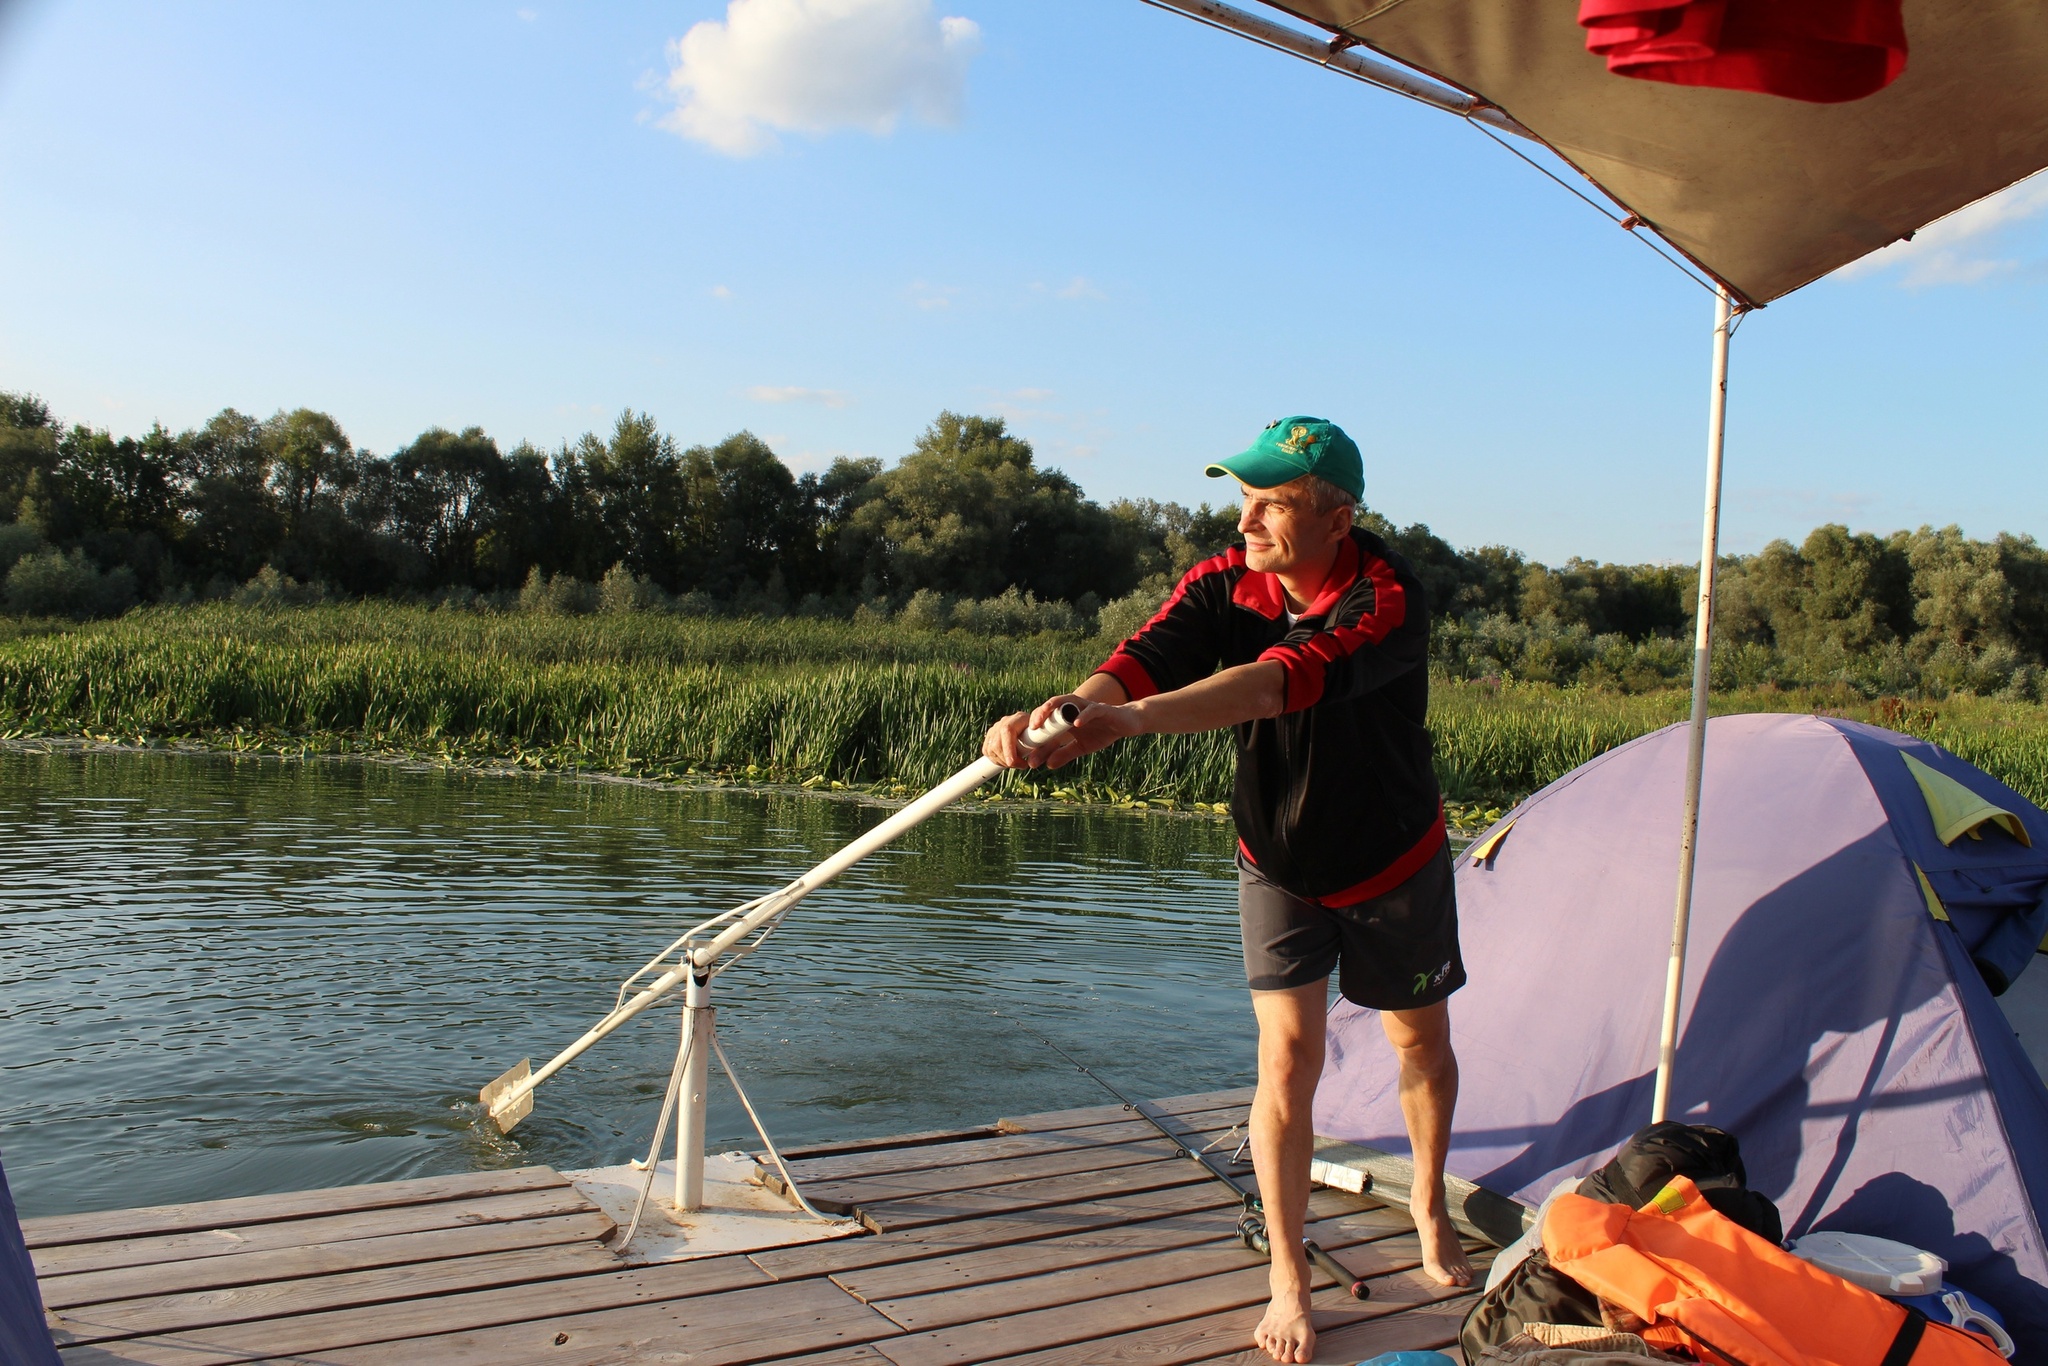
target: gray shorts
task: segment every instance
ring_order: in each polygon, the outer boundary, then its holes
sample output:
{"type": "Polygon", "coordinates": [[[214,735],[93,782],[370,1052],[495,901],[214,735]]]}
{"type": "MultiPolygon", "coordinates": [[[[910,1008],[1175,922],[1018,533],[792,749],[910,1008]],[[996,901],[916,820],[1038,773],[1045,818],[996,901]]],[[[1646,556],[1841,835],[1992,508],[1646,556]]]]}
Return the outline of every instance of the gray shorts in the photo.
{"type": "Polygon", "coordinates": [[[1326,907],[1279,888],[1240,859],[1240,919],[1247,979],[1253,991],[1289,989],[1324,980],[1337,968],[1341,996],[1362,1007],[1394,1011],[1421,1008],[1445,999],[1467,981],[1458,943],[1455,891],[1450,854],[1446,846],[1408,880],[1383,895],[1341,908],[1326,907]]]}

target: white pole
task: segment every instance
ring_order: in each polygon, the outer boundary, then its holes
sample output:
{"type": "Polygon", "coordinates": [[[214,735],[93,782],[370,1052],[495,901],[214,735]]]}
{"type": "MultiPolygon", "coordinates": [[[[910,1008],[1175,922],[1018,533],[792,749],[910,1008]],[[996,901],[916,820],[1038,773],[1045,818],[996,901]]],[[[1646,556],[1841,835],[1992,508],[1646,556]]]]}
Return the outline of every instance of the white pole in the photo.
{"type": "Polygon", "coordinates": [[[1709,420],[1707,474],[1702,549],[1696,610],[1695,655],[1686,783],[1683,807],[1679,869],[1651,1119],[1654,1123],[1667,1118],[1678,1030],[1693,890],[1709,694],[1713,614],[1732,309],[1729,292],[1725,286],[1717,288],[1709,420]]]}
{"type": "Polygon", "coordinates": [[[715,1026],[715,1011],[709,1004],[709,978],[693,972],[686,982],[680,1046],[687,1056],[678,1101],[674,1201],[677,1213],[700,1210],[704,1203],[704,1167],[708,1104],[708,1061],[711,1048],[710,1035],[715,1026]]]}

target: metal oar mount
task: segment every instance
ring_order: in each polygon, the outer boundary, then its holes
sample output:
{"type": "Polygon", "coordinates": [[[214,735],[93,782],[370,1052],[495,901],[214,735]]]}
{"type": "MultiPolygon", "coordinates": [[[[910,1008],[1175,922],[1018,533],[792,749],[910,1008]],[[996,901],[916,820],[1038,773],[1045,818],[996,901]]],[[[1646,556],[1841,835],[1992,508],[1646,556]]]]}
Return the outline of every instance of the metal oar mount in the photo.
{"type": "MultiPolygon", "coordinates": [[[[675,1208],[693,1212],[703,1206],[705,1124],[709,1057],[715,1046],[715,1014],[709,1003],[710,979],[758,949],[787,913],[812,892],[1004,770],[985,757],[966,766],[796,880],[778,890],[703,921],[666,947],[620,986],[612,1010],[536,1072],[527,1058],[481,1089],[479,1100],[501,1131],[508,1132],[532,1112],[534,1089],[588,1049],[682,985],[686,990],[678,1059],[680,1087],[671,1086],[670,1104],[679,1096],[675,1208]]],[[[1069,702],[1022,739],[1026,748],[1036,747],[1071,727],[1080,709],[1069,702]]],[[[655,1140],[669,1113],[665,1105],[655,1140]]]]}

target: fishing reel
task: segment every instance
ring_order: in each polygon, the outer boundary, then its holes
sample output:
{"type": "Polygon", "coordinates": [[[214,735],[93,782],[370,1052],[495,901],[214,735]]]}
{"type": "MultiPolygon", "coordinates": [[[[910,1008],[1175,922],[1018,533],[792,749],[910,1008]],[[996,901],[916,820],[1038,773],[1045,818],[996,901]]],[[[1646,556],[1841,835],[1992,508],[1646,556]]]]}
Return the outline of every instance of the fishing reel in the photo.
{"type": "Polygon", "coordinates": [[[1271,1248],[1263,1213],[1256,1198],[1248,1194],[1243,1198],[1243,1205],[1237,1224],[1237,1236],[1248,1249],[1261,1256],[1270,1258],[1271,1248]]]}
{"type": "MultiPolygon", "coordinates": [[[[1271,1243],[1262,1208],[1256,1195],[1245,1193],[1236,1228],[1237,1237],[1248,1249],[1263,1257],[1271,1258],[1271,1243]]],[[[1355,1277],[1323,1249],[1311,1240],[1303,1238],[1303,1247],[1312,1264],[1329,1276],[1354,1299],[1363,1301],[1370,1297],[1370,1285],[1366,1280],[1355,1277]]]]}

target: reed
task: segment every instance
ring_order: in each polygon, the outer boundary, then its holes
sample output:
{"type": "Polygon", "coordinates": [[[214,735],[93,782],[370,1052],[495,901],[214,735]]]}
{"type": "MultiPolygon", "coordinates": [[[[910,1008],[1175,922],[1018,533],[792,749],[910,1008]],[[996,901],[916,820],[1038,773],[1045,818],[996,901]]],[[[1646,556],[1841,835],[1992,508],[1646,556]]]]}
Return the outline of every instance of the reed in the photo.
{"type": "MultiPolygon", "coordinates": [[[[455,612],[371,603],[295,609],[153,608],[93,626],[0,623],[0,733],[75,735],[148,744],[182,739],[218,748],[283,753],[365,753],[630,775],[660,780],[782,783],[905,794],[931,785],[971,757],[988,722],[1069,687],[1100,658],[1101,645],[1064,636],[1012,641],[836,621],[695,619],[644,615],[573,618],[455,612]]],[[[1607,749],[1685,717],[1684,692],[1629,694],[1438,680],[1431,713],[1438,769],[1456,821],[1470,826],[1607,749]]],[[[1715,711],[1833,711],[1928,736],[2048,805],[2048,708],[1969,697],[1922,703],[1774,689],[1717,695],[1715,711]]],[[[987,790],[994,799],[1040,797],[1216,811],[1228,801],[1233,762],[1227,735],[1150,738],[1116,746],[1056,774],[1014,773],[987,790]]]]}

